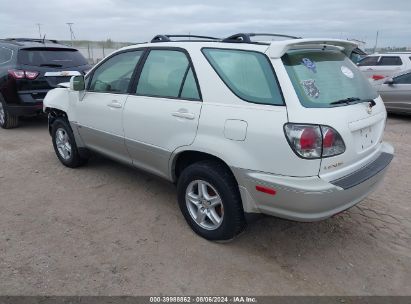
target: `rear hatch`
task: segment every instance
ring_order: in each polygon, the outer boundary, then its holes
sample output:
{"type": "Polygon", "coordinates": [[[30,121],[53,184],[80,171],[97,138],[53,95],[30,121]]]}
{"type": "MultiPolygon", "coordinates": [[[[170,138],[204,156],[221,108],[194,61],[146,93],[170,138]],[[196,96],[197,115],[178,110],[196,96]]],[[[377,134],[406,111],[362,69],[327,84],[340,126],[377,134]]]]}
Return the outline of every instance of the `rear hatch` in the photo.
{"type": "Polygon", "coordinates": [[[27,94],[34,91],[35,99],[43,99],[48,90],[49,90],[57,87],[59,83],[68,82],[73,75],[84,74],[90,67],[85,59],[78,50],[69,48],[35,47],[37,48],[26,48],[19,50],[18,57],[18,69],[23,71],[32,72],[28,75],[38,75],[32,78],[26,77],[22,79],[18,79],[18,89],[21,94],[27,94]]]}
{"type": "Polygon", "coordinates": [[[386,112],[382,101],[367,80],[347,56],[342,52],[341,48],[324,47],[318,48],[314,46],[306,49],[289,50],[281,57],[297,96],[296,106],[288,106],[289,123],[297,123],[322,125],[331,127],[341,135],[345,145],[345,151],[341,154],[322,158],[318,174],[327,181],[337,179],[361,168],[376,158],[380,147],[386,118],[386,112]]]}

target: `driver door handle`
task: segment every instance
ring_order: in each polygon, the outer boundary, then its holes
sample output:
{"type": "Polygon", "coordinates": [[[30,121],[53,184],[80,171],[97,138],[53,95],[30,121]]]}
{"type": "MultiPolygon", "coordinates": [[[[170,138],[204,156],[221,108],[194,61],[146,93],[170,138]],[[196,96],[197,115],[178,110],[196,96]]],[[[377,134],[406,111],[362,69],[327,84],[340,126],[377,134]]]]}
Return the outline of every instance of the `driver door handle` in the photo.
{"type": "Polygon", "coordinates": [[[179,111],[178,112],[174,112],[173,111],[172,116],[179,118],[181,118],[191,120],[195,119],[195,114],[187,112],[179,111]]]}
{"type": "Polygon", "coordinates": [[[116,100],[114,100],[110,102],[107,106],[113,108],[122,108],[122,104],[116,100]]]}

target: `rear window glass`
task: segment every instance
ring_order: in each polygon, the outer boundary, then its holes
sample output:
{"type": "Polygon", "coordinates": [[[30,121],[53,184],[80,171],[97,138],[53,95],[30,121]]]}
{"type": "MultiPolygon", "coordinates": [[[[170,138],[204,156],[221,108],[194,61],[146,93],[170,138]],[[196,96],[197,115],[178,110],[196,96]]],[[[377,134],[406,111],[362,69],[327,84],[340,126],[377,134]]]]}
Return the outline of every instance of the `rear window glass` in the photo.
{"type": "Polygon", "coordinates": [[[235,95],[246,101],[262,104],[280,105],[284,105],[283,98],[275,75],[270,62],[264,54],[257,52],[240,50],[210,49],[207,48],[202,51],[219,76],[235,95]]]}
{"type": "Polygon", "coordinates": [[[23,49],[19,51],[18,56],[18,62],[21,64],[33,66],[41,66],[61,68],[74,67],[88,64],[86,60],[79,51],[70,49],[65,49],[37,48],[35,49],[23,49]]]}
{"type": "Polygon", "coordinates": [[[379,56],[369,56],[371,57],[366,57],[361,60],[358,62],[358,66],[376,66],[378,61],[379,56]]]}
{"type": "MultiPolygon", "coordinates": [[[[305,50],[300,50],[296,51],[292,51],[283,56],[282,60],[296,92],[302,105],[306,107],[316,108],[333,107],[331,103],[349,98],[357,98],[361,100],[368,99],[375,99],[377,95],[376,91],[372,88],[369,82],[347,56],[339,51],[305,50]]],[[[346,105],[346,103],[338,105],[346,105]]]]}
{"type": "Polygon", "coordinates": [[[396,56],[383,56],[380,60],[378,65],[387,66],[393,66],[402,65],[402,61],[400,57],[396,56]]]}
{"type": "Polygon", "coordinates": [[[0,64],[4,64],[8,62],[12,59],[13,51],[9,49],[4,47],[0,47],[0,64]]]}

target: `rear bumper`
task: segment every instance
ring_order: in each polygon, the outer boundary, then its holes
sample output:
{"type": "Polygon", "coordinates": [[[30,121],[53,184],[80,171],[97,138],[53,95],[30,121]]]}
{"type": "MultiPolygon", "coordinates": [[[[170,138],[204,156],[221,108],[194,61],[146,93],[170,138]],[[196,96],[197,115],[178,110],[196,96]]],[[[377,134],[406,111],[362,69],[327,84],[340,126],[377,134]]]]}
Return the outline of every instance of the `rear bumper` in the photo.
{"type": "Polygon", "coordinates": [[[393,157],[393,149],[391,145],[384,143],[380,156],[374,161],[357,171],[350,174],[345,177],[335,181],[328,182],[322,179],[318,176],[312,177],[293,177],[281,176],[258,172],[241,169],[233,169],[240,186],[240,191],[242,198],[245,211],[261,213],[299,221],[315,221],[324,219],[347,209],[358,203],[366,197],[369,193],[373,191],[382,179],[393,157]],[[270,195],[256,190],[256,185],[262,185],[276,190],[276,195],[270,195]]]}
{"type": "Polygon", "coordinates": [[[43,105],[43,100],[49,90],[34,90],[32,91],[17,91],[17,100],[12,101],[8,100],[7,103],[8,103],[7,108],[10,114],[20,116],[27,116],[31,115],[36,114],[42,111],[43,105]]]}
{"type": "Polygon", "coordinates": [[[8,105],[7,108],[10,114],[20,116],[27,116],[39,113],[41,113],[43,108],[43,103],[41,102],[36,102],[38,103],[23,105],[8,105]]]}

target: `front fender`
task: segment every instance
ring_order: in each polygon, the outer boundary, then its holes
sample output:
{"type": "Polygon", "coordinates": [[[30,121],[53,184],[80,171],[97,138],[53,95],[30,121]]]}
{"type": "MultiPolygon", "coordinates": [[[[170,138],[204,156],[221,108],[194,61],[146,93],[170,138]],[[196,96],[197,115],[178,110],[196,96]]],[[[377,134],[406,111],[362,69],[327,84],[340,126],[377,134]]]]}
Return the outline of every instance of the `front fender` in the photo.
{"type": "Polygon", "coordinates": [[[75,111],[76,105],[79,100],[80,92],[72,91],[68,88],[55,88],[57,89],[50,90],[43,101],[43,111],[47,113],[47,109],[54,109],[59,110],[66,113],[67,117],[70,122],[76,121],[76,115],[75,111]]]}
{"type": "Polygon", "coordinates": [[[46,112],[46,109],[51,108],[60,110],[67,113],[69,106],[70,93],[69,89],[65,88],[55,88],[57,89],[50,90],[47,94],[43,101],[43,111],[46,112]]]}

